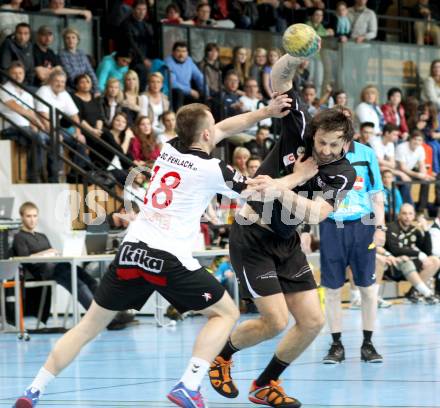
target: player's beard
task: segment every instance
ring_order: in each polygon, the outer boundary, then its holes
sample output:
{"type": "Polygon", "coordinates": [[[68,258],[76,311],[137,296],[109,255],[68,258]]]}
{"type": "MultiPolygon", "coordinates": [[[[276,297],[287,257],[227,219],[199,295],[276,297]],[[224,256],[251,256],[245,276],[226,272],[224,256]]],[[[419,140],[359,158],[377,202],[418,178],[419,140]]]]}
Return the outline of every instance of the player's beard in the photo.
{"type": "Polygon", "coordinates": [[[327,165],[336,161],[340,159],[343,155],[342,153],[338,155],[332,155],[324,157],[321,157],[314,149],[313,151],[313,157],[319,166],[323,165],[327,165]]]}

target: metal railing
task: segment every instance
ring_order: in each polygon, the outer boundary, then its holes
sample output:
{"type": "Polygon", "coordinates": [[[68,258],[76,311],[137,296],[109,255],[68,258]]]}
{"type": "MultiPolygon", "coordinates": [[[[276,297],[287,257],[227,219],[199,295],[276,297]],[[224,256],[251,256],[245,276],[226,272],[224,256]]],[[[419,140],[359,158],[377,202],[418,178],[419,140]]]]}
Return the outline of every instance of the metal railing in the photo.
{"type": "MultiPolygon", "coordinates": [[[[104,151],[108,152],[112,155],[118,157],[119,161],[127,167],[136,167],[136,164],[128,157],[103,140],[93,135],[83,126],[79,123],[75,123],[69,116],[52,106],[36,94],[26,88],[26,87],[12,79],[6,72],[0,70],[0,75],[7,78],[9,82],[23,90],[30,93],[34,99],[46,107],[49,111],[48,118],[44,117],[32,106],[26,106],[26,108],[32,110],[39,119],[49,125],[48,128],[38,130],[47,135],[49,139],[49,145],[39,144],[38,147],[43,149],[50,156],[53,161],[53,168],[58,170],[61,163],[68,166],[74,172],[76,180],[75,184],[82,184],[86,196],[89,184],[94,184],[98,186],[121,204],[125,200],[117,192],[115,188],[110,188],[99,180],[97,172],[104,171],[108,168],[117,168],[101,153],[104,151]],[[86,149],[106,165],[99,167],[89,159],[88,155],[83,155],[65,141],[63,135],[66,136],[67,130],[61,126],[61,121],[75,127],[80,129],[81,133],[96,144],[100,146],[99,150],[88,145],[86,149]],[[78,160],[88,164],[84,168],[77,164],[78,160]],[[70,155],[64,155],[65,150],[70,155]]],[[[18,132],[33,145],[36,140],[30,140],[29,134],[21,127],[8,118],[0,108],[0,118],[6,121],[18,132]]],[[[119,187],[121,191],[124,191],[124,186],[119,180],[115,179],[115,186],[119,187]]],[[[0,89],[16,98],[6,89],[4,85],[0,85],[0,89]]],[[[59,181],[57,173],[54,181],[59,181]]],[[[140,199],[134,196],[134,201],[140,199]]],[[[144,172],[149,172],[146,168],[144,172]]]]}

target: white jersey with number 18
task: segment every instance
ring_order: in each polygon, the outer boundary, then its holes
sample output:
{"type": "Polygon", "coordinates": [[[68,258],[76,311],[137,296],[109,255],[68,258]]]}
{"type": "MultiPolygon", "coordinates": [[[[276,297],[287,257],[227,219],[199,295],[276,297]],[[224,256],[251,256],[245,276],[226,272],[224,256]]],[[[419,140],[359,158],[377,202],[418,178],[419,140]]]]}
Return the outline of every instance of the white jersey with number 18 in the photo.
{"type": "Polygon", "coordinates": [[[220,160],[212,157],[205,152],[193,149],[185,150],[180,147],[178,137],[165,144],[158,159],[154,163],[151,182],[139,215],[130,225],[125,241],[141,241],[151,247],[168,252],[176,256],[187,269],[194,270],[200,268],[199,262],[192,257],[192,249],[196,238],[200,230],[200,220],[209,203],[215,194],[221,194],[231,198],[237,198],[241,192],[246,188],[245,177],[220,160]]]}

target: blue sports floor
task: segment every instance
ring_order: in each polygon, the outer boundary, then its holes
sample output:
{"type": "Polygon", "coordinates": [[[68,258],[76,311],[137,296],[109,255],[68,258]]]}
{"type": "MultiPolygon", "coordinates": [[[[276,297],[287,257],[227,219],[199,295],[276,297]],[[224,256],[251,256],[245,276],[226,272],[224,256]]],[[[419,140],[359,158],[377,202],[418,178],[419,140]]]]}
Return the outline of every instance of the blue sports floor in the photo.
{"type": "MultiPolygon", "coordinates": [[[[303,355],[283,375],[283,386],[307,408],[339,407],[343,408],[366,407],[440,407],[440,306],[412,305],[395,305],[391,309],[379,310],[378,328],[373,338],[378,350],[384,357],[384,364],[366,364],[360,362],[359,349],[361,342],[360,311],[344,310],[345,329],[343,336],[347,359],[343,364],[335,366],[323,366],[320,361],[328,349],[329,336],[323,333],[303,355]]],[[[120,332],[106,332],[85,348],[79,358],[48,387],[47,392],[39,406],[44,407],[54,406],[61,407],[175,407],[166,401],[165,395],[182,373],[190,356],[192,341],[202,322],[202,318],[188,318],[174,328],[156,328],[150,318],[141,318],[141,324],[120,332]]],[[[46,358],[58,335],[34,335],[29,343],[18,342],[14,334],[0,334],[0,406],[11,406],[14,400],[29,383],[46,358]]],[[[241,394],[236,400],[227,400],[216,394],[205,380],[204,389],[210,407],[250,407],[254,405],[247,401],[247,390],[251,382],[270,359],[277,339],[238,353],[232,375],[237,381],[241,394]]]]}

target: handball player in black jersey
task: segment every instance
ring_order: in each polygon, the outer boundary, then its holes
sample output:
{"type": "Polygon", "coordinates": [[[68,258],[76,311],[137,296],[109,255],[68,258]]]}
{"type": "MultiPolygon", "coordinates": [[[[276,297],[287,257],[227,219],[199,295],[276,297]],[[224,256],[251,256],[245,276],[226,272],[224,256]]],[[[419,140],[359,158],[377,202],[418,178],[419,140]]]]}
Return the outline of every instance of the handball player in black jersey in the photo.
{"type": "Polygon", "coordinates": [[[232,355],[239,350],[253,346],[274,337],[288,327],[289,315],[294,317],[296,324],[288,330],[280,342],[271,361],[261,374],[251,385],[249,396],[251,402],[273,407],[296,408],[302,404],[296,399],[288,396],[280,385],[279,376],[313,341],[324,325],[324,317],[321,309],[314,278],[305,255],[302,251],[296,227],[300,222],[319,223],[334,209],[339,197],[352,188],[356,173],[344,155],[354,134],[351,118],[340,108],[323,110],[311,120],[292,87],[292,78],[301,60],[286,54],[274,66],[271,79],[274,91],[279,94],[286,94],[293,100],[289,114],[282,119],[282,130],[280,139],[257,171],[256,178],[247,182],[253,189],[267,195],[263,201],[248,201],[237,216],[230,233],[230,258],[239,283],[242,298],[253,300],[260,314],[258,318],[244,321],[236,328],[222,351],[212,364],[209,373],[212,386],[223,396],[234,399],[239,393],[231,377],[232,355]]]}

